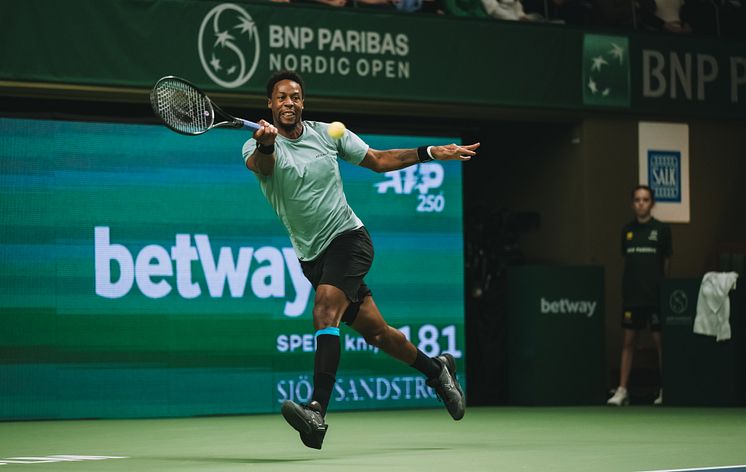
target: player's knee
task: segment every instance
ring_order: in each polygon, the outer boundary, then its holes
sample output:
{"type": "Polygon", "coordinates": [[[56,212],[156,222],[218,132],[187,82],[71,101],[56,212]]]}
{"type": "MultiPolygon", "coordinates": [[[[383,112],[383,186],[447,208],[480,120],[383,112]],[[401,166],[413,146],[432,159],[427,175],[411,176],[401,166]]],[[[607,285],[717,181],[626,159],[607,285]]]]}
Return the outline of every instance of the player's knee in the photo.
{"type": "Polygon", "coordinates": [[[313,312],[314,325],[316,329],[322,329],[328,327],[337,327],[339,315],[340,310],[332,304],[323,302],[319,303],[317,302],[314,307],[313,312]]]}
{"type": "Polygon", "coordinates": [[[388,326],[386,326],[364,336],[367,343],[371,345],[385,350],[386,348],[391,347],[403,341],[406,339],[401,332],[388,326]]]}

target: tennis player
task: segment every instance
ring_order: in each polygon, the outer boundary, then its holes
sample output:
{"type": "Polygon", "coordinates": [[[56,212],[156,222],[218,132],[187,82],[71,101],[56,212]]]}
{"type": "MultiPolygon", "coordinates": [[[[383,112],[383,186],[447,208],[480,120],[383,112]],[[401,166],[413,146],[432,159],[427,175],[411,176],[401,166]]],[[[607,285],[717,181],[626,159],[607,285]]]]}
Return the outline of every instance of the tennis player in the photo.
{"type": "Polygon", "coordinates": [[[305,275],[315,289],[313,320],[316,337],[313,394],[308,406],[285,401],[282,406],[282,413],[287,422],[300,433],[301,440],[308,447],[320,449],[327,429],[325,417],[334,386],[340,355],[339,324],[344,322],[362,335],[369,344],[420,371],[445,405],[452,418],[459,421],[464,415],[465,402],[462,390],[457,380],[455,359],[448,353],[431,358],[415,347],[401,332],[387,324],[376,305],[364,279],[373,261],[373,246],[368,232],[346,201],[338,165],[338,159],[379,172],[386,172],[433,160],[470,160],[480,143],[468,145],[425,146],[415,149],[373,150],[353,132],[347,131],[337,140],[327,134],[329,123],[302,120],[305,93],[302,77],[292,71],[280,71],[271,76],[267,83],[268,108],[272,111],[273,124],[260,120],[261,128],[242,146],[246,167],[256,175],[265,196],[286,228],[305,275]]]}

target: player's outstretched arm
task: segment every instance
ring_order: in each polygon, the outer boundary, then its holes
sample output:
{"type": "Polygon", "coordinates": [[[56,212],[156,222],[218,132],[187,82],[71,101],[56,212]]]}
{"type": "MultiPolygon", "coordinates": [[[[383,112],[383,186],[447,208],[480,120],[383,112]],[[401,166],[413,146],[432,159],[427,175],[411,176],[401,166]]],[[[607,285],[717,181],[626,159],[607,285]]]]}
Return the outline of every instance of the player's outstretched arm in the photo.
{"type": "Polygon", "coordinates": [[[467,145],[459,145],[453,144],[438,146],[433,146],[431,149],[431,154],[435,160],[454,160],[467,161],[471,159],[471,157],[476,155],[476,149],[480,146],[480,142],[467,145]]]}
{"type": "Polygon", "coordinates": [[[257,147],[246,161],[246,166],[252,171],[264,176],[268,176],[272,174],[275,162],[274,147],[275,140],[278,132],[277,128],[264,120],[258,122],[262,127],[256,131],[253,136],[257,143],[257,147]]]}
{"type": "Polygon", "coordinates": [[[401,149],[381,150],[369,149],[365,157],[359,165],[380,173],[400,169],[423,162],[427,162],[431,160],[453,160],[466,161],[471,159],[471,157],[476,155],[476,149],[480,146],[480,142],[467,145],[463,145],[451,144],[439,146],[432,146],[415,149],[401,149]]]}

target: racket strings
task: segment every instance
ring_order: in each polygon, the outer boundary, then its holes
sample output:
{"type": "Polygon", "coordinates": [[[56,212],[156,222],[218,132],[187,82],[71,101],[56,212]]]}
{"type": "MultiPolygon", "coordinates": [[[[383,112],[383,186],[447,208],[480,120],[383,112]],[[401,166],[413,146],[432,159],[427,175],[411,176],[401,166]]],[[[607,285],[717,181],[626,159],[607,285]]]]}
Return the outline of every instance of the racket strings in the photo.
{"type": "Polygon", "coordinates": [[[199,134],[208,130],[213,122],[213,111],[206,97],[193,87],[186,83],[176,80],[168,80],[159,83],[154,92],[154,106],[158,114],[166,124],[181,132],[189,134],[199,134]]]}

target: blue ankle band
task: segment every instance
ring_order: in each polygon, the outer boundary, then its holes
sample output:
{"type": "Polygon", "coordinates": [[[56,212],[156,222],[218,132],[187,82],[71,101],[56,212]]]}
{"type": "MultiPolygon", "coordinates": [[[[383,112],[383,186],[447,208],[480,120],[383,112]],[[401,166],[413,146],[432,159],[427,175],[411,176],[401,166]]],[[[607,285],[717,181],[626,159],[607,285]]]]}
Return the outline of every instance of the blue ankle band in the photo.
{"type": "Polygon", "coordinates": [[[338,336],[339,338],[340,333],[340,329],[336,327],[328,327],[320,330],[316,331],[315,336],[317,337],[320,335],[329,335],[338,336]]]}

